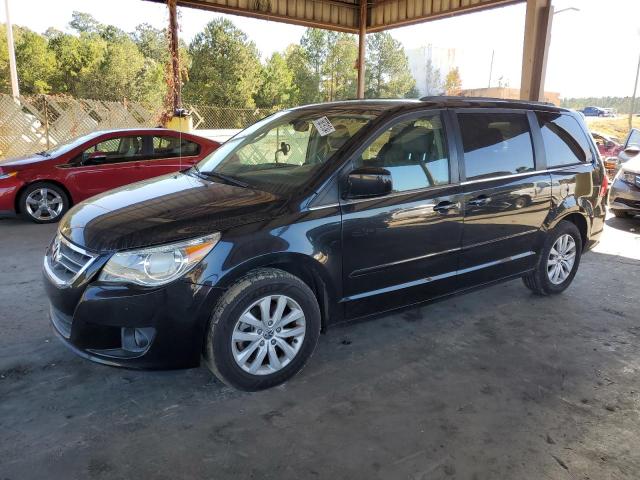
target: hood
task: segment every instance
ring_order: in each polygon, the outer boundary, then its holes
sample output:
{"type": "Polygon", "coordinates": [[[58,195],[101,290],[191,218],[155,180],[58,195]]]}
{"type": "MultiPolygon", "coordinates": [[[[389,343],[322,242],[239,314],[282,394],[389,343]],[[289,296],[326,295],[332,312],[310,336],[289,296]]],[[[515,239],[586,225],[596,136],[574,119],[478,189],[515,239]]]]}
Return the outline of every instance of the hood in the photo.
{"type": "Polygon", "coordinates": [[[225,230],[232,227],[274,217],[284,203],[282,199],[266,192],[204,180],[194,175],[180,173],[167,175],[125,186],[94,197],[73,207],[61,221],[59,229],[62,234],[76,244],[96,252],[102,252],[144,247],[173,242],[225,230]]]}
{"type": "Polygon", "coordinates": [[[52,160],[56,160],[58,159],[53,157],[49,157],[33,154],[35,155],[26,156],[4,160],[0,160],[0,169],[5,169],[3,168],[9,167],[13,170],[20,170],[34,164],[46,162],[51,162],[52,160]]]}

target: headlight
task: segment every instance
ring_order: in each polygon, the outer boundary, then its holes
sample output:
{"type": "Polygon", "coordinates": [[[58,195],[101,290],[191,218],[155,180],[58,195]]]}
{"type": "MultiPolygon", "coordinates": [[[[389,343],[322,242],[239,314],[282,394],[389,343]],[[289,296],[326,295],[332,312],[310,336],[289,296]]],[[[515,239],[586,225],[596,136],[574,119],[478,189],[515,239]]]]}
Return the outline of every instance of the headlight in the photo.
{"type": "Polygon", "coordinates": [[[109,260],[103,269],[99,277],[99,281],[112,282],[124,282],[147,286],[156,286],[168,283],[184,275],[199,263],[211,250],[219,240],[220,234],[216,233],[211,235],[181,242],[138,250],[134,250],[115,253],[109,260]]]}
{"type": "Polygon", "coordinates": [[[1,180],[13,177],[17,175],[17,172],[14,172],[2,173],[0,169],[0,180],[1,180]]]}
{"type": "Polygon", "coordinates": [[[621,176],[622,180],[623,180],[627,183],[634,186],[640,184],[638,180],[639,175],[638,177],[635,173],[625,172],[627,171],[622,171],[621,176]]]}

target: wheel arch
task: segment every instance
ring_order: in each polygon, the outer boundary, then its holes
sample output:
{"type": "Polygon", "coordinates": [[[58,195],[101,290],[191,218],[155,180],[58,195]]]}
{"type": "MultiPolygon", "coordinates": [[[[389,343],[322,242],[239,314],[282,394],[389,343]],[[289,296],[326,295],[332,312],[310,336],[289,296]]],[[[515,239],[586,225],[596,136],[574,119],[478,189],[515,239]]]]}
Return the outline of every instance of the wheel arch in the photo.
{"type": "Polygon", "coordinates": [[[552,228],[556,226],[559,222],[563,221],[567,221],[573,223],[577,227],[579,232],[580,232],[582,244],[582,249],[584,250],[589,241],[589,226],[587,218],[584,214],[579,211],[574,210],[556,218],[550,226],[552,228]]]}
{"type": "Polygon", "coordinates": [[[259,257],[244,263],[222,277],[217,286],[227,288],[250,271],[260,268],[273,268],[285,271],[301,279],[313,292],[319,304],[321,315],[321,327],[324,332],[328,325],[340,321],[343,316],[337,302],[338,296],[333,282],[325,267],[316,260],[304,254],[288,252],[289,253],[272,254],[259,257]]]}
{"type": "Polygon", "coordinates": [[[66,186],[60,182],[56,180],[44,179],[38,179],[22,185],[16,194],[14,201],[14,207],[17,214],[22,213],[20,207],[21,207],[20,202],[22,196],[25,190],[29,187],[35,184],[44,183],[48,183],[54,185],[62,190],[66,194],[69,208],[74,204],[73,198],[70,192],[66,186]]]}

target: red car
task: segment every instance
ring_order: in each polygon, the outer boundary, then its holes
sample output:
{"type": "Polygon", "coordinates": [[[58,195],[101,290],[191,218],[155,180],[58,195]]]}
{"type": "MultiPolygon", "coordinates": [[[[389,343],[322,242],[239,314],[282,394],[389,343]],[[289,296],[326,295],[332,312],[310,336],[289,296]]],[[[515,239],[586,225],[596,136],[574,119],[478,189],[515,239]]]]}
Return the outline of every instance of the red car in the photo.
{"type": "Polygon", "coordinates": [[[594,139],[598,148],[600,155],[604,158],[611,157],[615,157],[621,151],[623,147],[619,140],[596,132],[591,132],[594,139]]]}
{"type": "Polygon", "coordinates": [[[198,136],[159,128],[101,131],[92,133],[33,156],[8,160],[0,162],[0,214],[21,214],[37,223],[48,223],[57,221],[71,206],[89,197],[120,186],[188,168],[217,149],[220,143],[198,136]]]}

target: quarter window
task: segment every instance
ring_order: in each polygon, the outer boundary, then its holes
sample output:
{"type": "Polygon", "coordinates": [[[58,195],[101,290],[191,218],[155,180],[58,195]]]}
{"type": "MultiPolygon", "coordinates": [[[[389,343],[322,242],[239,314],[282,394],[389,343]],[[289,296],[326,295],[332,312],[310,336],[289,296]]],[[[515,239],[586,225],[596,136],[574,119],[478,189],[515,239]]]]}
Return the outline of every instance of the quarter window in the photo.
{"type": "Polygon", "coordinates": [[[385,168],[391,173],[394,191],[404,191],[446,184],[450,183],[449,168],[449,161],[445,136],[440,115],[435,113],[410,120],[398,122],[375,139],[366,149],[356,163],[356,167],[368,166],[385,168]]]}
{"type": "Polygon", "coordinates": [[[587,154],[590,150],[589,143],[585,134],[576,120],[569,115],[549,112],[537,112],[537,116],[543,139],[548,167],[553,167],[574,164],[587,161],[587,154]]]}
{"type": "Polygon", "coordinates": [[[200,148],[199,144],[179,137],[167,136],[153,136],[153,158],[171,158],[183,156],[194,156],[199,154],[200,148]]]}
{"type": "Polygon", "coordinates": [[[535,170],[532,142],[527,116],[523,113],[459,113],[458,117],[462,138],[466,179],[471,180],[521,173],[535,170]]]}

